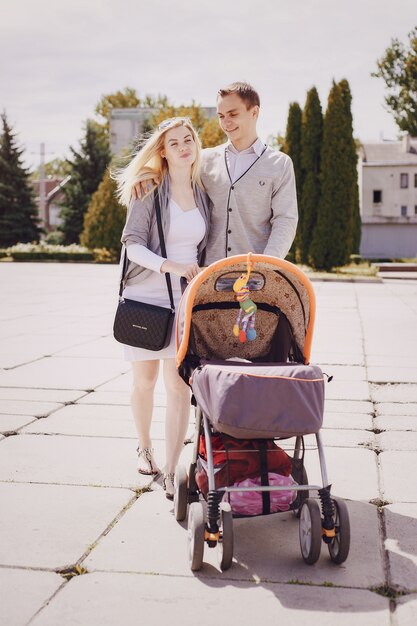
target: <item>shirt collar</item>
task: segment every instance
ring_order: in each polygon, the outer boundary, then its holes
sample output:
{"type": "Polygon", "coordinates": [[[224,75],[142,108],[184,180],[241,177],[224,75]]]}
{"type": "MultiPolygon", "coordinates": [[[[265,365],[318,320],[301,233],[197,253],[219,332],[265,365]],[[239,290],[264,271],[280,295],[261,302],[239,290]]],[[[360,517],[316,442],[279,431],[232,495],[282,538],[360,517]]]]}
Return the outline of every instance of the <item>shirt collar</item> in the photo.
{"type": "Polygon", "coordinates": [[[248,154],[255,153],[257,157],[260,157],[263,152],[265,148],[264,144],[259,137],[258,137],[254,143],[248,148],[242,151],[238,151],[229,140],[226,146],[226,149],[236,155],[244,154],[248,154]]]}

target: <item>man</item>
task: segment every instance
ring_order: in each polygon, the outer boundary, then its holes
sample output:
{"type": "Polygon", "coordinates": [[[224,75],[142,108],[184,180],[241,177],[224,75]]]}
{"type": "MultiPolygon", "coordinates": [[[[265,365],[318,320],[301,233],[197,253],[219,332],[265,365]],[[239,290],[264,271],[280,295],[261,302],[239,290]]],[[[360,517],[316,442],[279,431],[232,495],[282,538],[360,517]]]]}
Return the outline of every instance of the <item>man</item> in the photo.
{"type": "Polygon", "coordinates": [[[205,264],[209,264],[223,257],[250,252],[265,254],[285,258],[294,240],[298,218],[294,170],[290,157],[267,146],[258,138],[256,128],[260,105],[259,95],[248,83],[236,82],[218,91],[217,106],[219,123],[229,140],[226,144],[204,150],[202,156],[201,178],[210,199],[211,211],[211,226],[206,251],[205,264]]]}

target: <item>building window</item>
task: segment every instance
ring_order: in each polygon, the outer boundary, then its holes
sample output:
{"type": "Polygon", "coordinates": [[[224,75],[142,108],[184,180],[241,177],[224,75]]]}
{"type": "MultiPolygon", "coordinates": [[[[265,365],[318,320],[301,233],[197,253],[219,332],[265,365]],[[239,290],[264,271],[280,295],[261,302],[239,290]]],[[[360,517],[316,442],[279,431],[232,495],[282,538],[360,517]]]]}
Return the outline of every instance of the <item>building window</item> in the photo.
{"type": "Polygon", "coordinates": [[[374,204],[378,204],[382,203],[382,190],[373,190],[373,202],[374,204]]]}
{"type": "Polygon", "coordinates": [[[417,205],[415,205],[414,208],[414,213],[417,217],[417,205]]]}
{"type": "Polygon", "coordinates": [[[417,188],[417,174],[414,174],[414,187],[417,188]]]}
{"type": "Polygon", "coordinates": [[[407,206],[402,205],[401,208],[401,216],[405,217],[406,215],[407,217],[407,206]]]}
{"type": "Polygon", "coordinates": [[[408,173],[401,173],[400,176],[400,188],[408,188],[408,183],[409,185],[408,178],[408,173]]]}

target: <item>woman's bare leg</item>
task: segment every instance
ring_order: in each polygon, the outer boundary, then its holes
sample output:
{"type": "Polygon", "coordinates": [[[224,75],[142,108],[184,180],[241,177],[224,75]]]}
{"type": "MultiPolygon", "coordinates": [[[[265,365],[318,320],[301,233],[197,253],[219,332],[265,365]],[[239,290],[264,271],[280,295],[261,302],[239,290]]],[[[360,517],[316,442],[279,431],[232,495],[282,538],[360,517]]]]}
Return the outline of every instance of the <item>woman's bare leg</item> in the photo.
{"type": "Polygon", "coordinates": [[[167,396],[167,404],[165,428],[166,463],[165,468],[166,474],[174,473],[183,447],[183,443],[185,438],[189,421],[190,409],[190,392],[188,387],[180,377],[175,366],[175,359],[166,359],[164,363],[163,373],[167,396]]]}
{"type": "MultiPolygon", "coordinates": [[[[147,449],[152,447],[150,432],[153,409],[154,388],[158,377],[159,367],[159,360],[151,360],[147,361],[138,361],[132,362],[133,384],[131,399],[131,406],[135,424],[138,435],[139,449],[147,449]]],[[[145,470],[149,469],[145,461],[140,459],[139,471],[141,467],[145,470]]]]}

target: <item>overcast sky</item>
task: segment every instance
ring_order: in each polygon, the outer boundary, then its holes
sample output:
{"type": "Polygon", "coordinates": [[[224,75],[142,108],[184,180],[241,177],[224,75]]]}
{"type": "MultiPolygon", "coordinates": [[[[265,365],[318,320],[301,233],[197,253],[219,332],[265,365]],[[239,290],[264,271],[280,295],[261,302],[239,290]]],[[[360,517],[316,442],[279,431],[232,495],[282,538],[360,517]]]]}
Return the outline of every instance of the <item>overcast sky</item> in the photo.
{"type": "Polygon", "coordinates": [[[384,85],[381,79],[370,78],[376,62],[395,36],[406,43],[408,33],[417,23],[417,0],[398,0],[394,3],[376,0],[55,0],[0,0],[0,108],[5,110],[27,152],[26,161],[38,164],[39,142],[46,142],[47,158],[67,156],[70,144],[76,147],[83,133],[83,122],[94,114],[94,108],[101,96],[131,85],[140,95],[164,93],[176,104],[196,102],[205,106],[214,106],[217,89],[235,80],[248,80],[261,94],[260,136],[265,139],[271,134],[284,133],[289,103],[297,100],[303,107],[307,90],[316,85],[324,110],[332,80],[349,79],[353,97],[354,132],[362,141],[396,137],[397,130],[391,116],[384,108],[384,85]]]}

